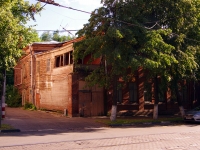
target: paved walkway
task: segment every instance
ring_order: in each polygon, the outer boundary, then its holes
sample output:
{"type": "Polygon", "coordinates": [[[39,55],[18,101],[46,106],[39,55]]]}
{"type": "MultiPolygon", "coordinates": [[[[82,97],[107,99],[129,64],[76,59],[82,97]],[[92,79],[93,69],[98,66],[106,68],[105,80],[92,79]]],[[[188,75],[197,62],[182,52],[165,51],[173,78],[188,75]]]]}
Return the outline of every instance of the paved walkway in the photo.
{"type": "MultiPolygon", "coordinates": [[[[69,136],[68,135],[62,136],[64,135],[59,135],[64,137],[66,138],[59,142],[46,142],[48,141],[31,144],[12,145],[3,147],[0,146],[0,150],[39,150],[37,149],[44,150],[95,150],[149,150],[200,150],[200,135],[199,137],[200,131],[196,127],[196,131],[168,133],[152,134],[134,135],[130,136],[116,137],[109,138],[103,137],[105,138],[99,138],[80,140],[74,140],[68,141],[69,136]]],[[[166,129],[170,130],[171,128],[164,127],[165,131],[166,129]]],[[[157,130],[154,127],[153,130],[157,130]]],[[[131,128],[129,132],[132,131],[131,128]]],[[[183,129],[182,126],[181,129],[183,129]]],[[[32,137],[27,137],[30,138],[32,137]]]]}
{"type": "Polygon", "coordinates": [[[159,150],[200,150],[200,129],[199,125],[193,124],[184,125],[176,126],[163,126],[141,127],[127,127],[112,128],[102,127],[102,125],[95,122],[95,120],[91,118],[69,118],[65,117],[60,114],[53,113],[49,113],[42,111],[32,111],[24,110],[20,108],[6,108],[6,119],[3,120],[3,122],[11,125],[16,128],[18,128],[23,132],[11,134],[0,134],[0,150],[71,150],[81,150],[79,149],[88,150],[159,150]]]}
{"type": "Polygon", "coordinates": [[[23,132],[24,131],[28,131],[55,130],[59,131],[68,130],[89,130],[93,128],[98,128],[102,126],[93,119],[91,118],[83,118],[79,117],[71,118],[64,116],[62,114],[44,111],[37,111],[23,110],[23,108],[11,108],[7,107],[6,110],[6,118],[1,122],[4,124],[8,124],[12,126],[17,129],[19,129],[23,132]]]}

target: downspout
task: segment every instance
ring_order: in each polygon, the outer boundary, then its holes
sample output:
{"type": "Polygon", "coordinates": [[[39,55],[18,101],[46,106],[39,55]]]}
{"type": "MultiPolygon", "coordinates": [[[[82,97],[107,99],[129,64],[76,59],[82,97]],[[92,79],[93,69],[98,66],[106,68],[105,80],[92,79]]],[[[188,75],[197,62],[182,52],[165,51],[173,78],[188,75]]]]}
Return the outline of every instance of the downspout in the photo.
{"type": "Polygon", "coordinates": [[[33,105],[33,97],[34,99],[33,94],[33,56],[32,51],[33,53],[32,48],[32,44],[29,45],[29,46],[31,57],[30,65],[30,69],[31,83],[31,99],[33,105]]]}

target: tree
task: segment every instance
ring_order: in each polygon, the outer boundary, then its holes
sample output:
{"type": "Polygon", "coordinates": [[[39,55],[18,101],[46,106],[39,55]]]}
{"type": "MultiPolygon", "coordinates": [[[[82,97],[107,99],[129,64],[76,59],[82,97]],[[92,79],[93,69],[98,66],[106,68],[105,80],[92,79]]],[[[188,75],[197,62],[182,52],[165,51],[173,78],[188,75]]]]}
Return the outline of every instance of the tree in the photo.
{"type": "Polygon", "coordinates": [[[69,36],[61,35],[60,36],[59,31],[54,31],[52,35],[51,33],[47,31],[48,32],[43,32],[40,38],[42,42],[43,41],[49,41],[54,40],[55,41],[62,42],[67,41],[73,39],[73,37],[72,37],[68,35],[69,36]]]}
{"type": "MultiPolygon", "coordinates": [[[[15,64],[18,58],[20,58],[22,54],[22,49],[30,43],[38,40],[38,37],[35,31],[30,27],[26,27],[25,25],[29,19],[35,19],[34,15],[40,12],[41,10],[40,4],[38,3],[34,5],[31,5],[27,2],[22,1],[24,0],[5,0],[0,3],[0,21],[1,19],[0,26],[0,34],[1,32],[0,41],[0,59],[1,83],[2,91],[1,89],[0,107],[5,101],[5,80],[6,70],[8,70],[12,68],[15,64]]],[[[1,110],[0,112],[0,117],[1,115],[1,110]]],[[[1,126],[1,121],[0,123],[1,126]]],[[[0,119],[1,120],[1,116],[0,119]]]]}
{"type": "MultiPolygon", "coordinates": [[[[135,75],[135,71],[140,67],[148,71],[149,77],[154,79],[155,97],[154,112],[154,119],[157,119],[158,109],[158,77],[168,85],[172,78],[173,80],[176,75],[180,81],[184,76],[188,76],[191,72],[197,68],[197,64],[194,58],[195,52],[190,49],[193,44],[186,41],[185,37],[191,33],[189,32],[193,25],[197,24],[197,18],[199,11],[199,1],[193,1],[191,0],[187,1],[183,0],[176,2],[169,0],[158,1],[156,0],[151,1],[145,0],[144,1],[138,0],[131,1],[131,0],[120,1],[108,0],[102,0],[103,6],[101,8],[94,10],[89,20],[89,23],[85,24],[83,28],[76,34],[86,37],[81,41],[76,43],[74,55],[76,60],[83,58],[88,54],[92,54],[91,60],[97,58],[102,58],[102,65],[87,76],[86,79],[91,86],[97,84],[101,86],[108,87],[113,84],[115,78],[122,77],[127,82],[131,80],[135,75]],[[170,71],[176,68],[181,72],[178,73],[170,71]],[[104,67],[109,65],[109,70],[104,67]],[[110,73],[106,73],[107,70],[110,73]]],[[[113,108],[116,108],[116,99],[113,99],[113,108]]],[[[116,116],[116,111],[111,111],[115,114],[112,116],[116,116]]],[[[112,117],[111,120],[115,120],[115,117],[112,117]]]]}
{"type": "Polygon", "coordinates": [[[68,36],[70,35],[67,36],[63,35],[59,35],[59,32],[57,31],[56,30],[53,34],[53,35],[52,39],[56,41],[61,42],[67,41],[73,39],[73,37],[68,36]]]}
{"type": "Polygon", "coordinates": [[[41,41],[51,41],[52,39],[52,34],[51,36],[50,32],[43,32],[41,36],[40,37],[41,41]]]}
{"type": "Polygon", "coordinates": [[[25,25],[27,21],[31,19],[31,18],[34,19],[34,14],[36,14],[40,11],[40,7],[39,3],[38,3],[34,5],[29,5],[29,3],[22,0],[8,0],[1,3],[0,4],[0,21],[1,19],[0,27],[0,31],[1,35],[0,40],[0,50],[1,48],[0,55],[1,59],[0,63],[0,67],[6,69],[4,68],[8,69],[13,66],[14,66],[17,59],[21,57],[22,51],[21,50],[30,43],[38,40],[36,32],[30,27],[26,27],[25,25]]]}

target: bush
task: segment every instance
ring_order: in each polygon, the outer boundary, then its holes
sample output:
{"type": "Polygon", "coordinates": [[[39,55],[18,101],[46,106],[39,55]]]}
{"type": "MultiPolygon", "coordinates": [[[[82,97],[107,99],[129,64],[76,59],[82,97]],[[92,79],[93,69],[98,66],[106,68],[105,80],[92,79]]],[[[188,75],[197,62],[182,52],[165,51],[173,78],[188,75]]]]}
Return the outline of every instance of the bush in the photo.
{"type": "Polygon", "coordinates": [[[24,106],[24,109],[32,110],[36,110],[36,108],[34,104],[27,102],[26,102],[24,106]]]}
{"type": "Polygon", "coordinates": [[[17,89],[12,85],[8,85],[6,88],[6,102],[7,106],[12,107],[20,107],[22,106],[22,102],[21,95],[19,94],[17,89]]]}

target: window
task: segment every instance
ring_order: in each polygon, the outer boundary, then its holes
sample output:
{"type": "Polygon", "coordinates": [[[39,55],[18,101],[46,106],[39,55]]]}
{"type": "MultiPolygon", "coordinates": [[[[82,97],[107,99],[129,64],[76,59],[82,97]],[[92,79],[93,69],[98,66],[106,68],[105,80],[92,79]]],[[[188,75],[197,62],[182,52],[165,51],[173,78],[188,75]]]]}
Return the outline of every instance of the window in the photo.
{"type": "Polygon", "coordinates": [[[159,91],[158,95],[159,101],[160,102],[164,102],[165,100],[165,92],[160,90],[159,91]]]}
{"type": "Polygon", "coordinates": [[[55,67],[59,67],[64,65],[63,56],[64,55],[59,55],[61,56],[56,56],[55,61],[55,67]]]}
{"type": "Polygon", "coordinates": [[[144,101],[147,102],[151,102],[152,100],[152,83],[148,83],[150,82],[144,84],[144,101]]]}
{"type": "Polygon", "coordinates": [[[118,94],[117,98],[117,102],[122,103],[122,90],[121,89],[117,91],[119,92],[116,94],[118,94]]]}
{"type": "Polygon", "coordinates": [[[55,66],[54,64],[55,68],[64,66],[68,65],[73,64],[73,53],[71,50],[70,52],[62,54],[62,55],[55,56],[55,66]]]}
{"type": "Polygon", "coordinates": [[[46,70],[47,72],[50,71],[50,59],[47,59],[47,66],[46,70]]]}
{"type": "Polygon", "coordinates": [[[64,56],[65,59],[63,60],[65,60],[64,65],[69,65],[69,54],[67,53],[65,53],[64,56]]]}
{"type": "Polygon", "coordinates": [[[137,86],[135,82],[130,82],[129,85],[129,101],[132,102],[137,102],[137,86]]]}
{"type": "Polygon", "coordinates": [[[118,87],[117,94],[117,102],[122,103],[122,88],[120,87],[118,87]]]}

